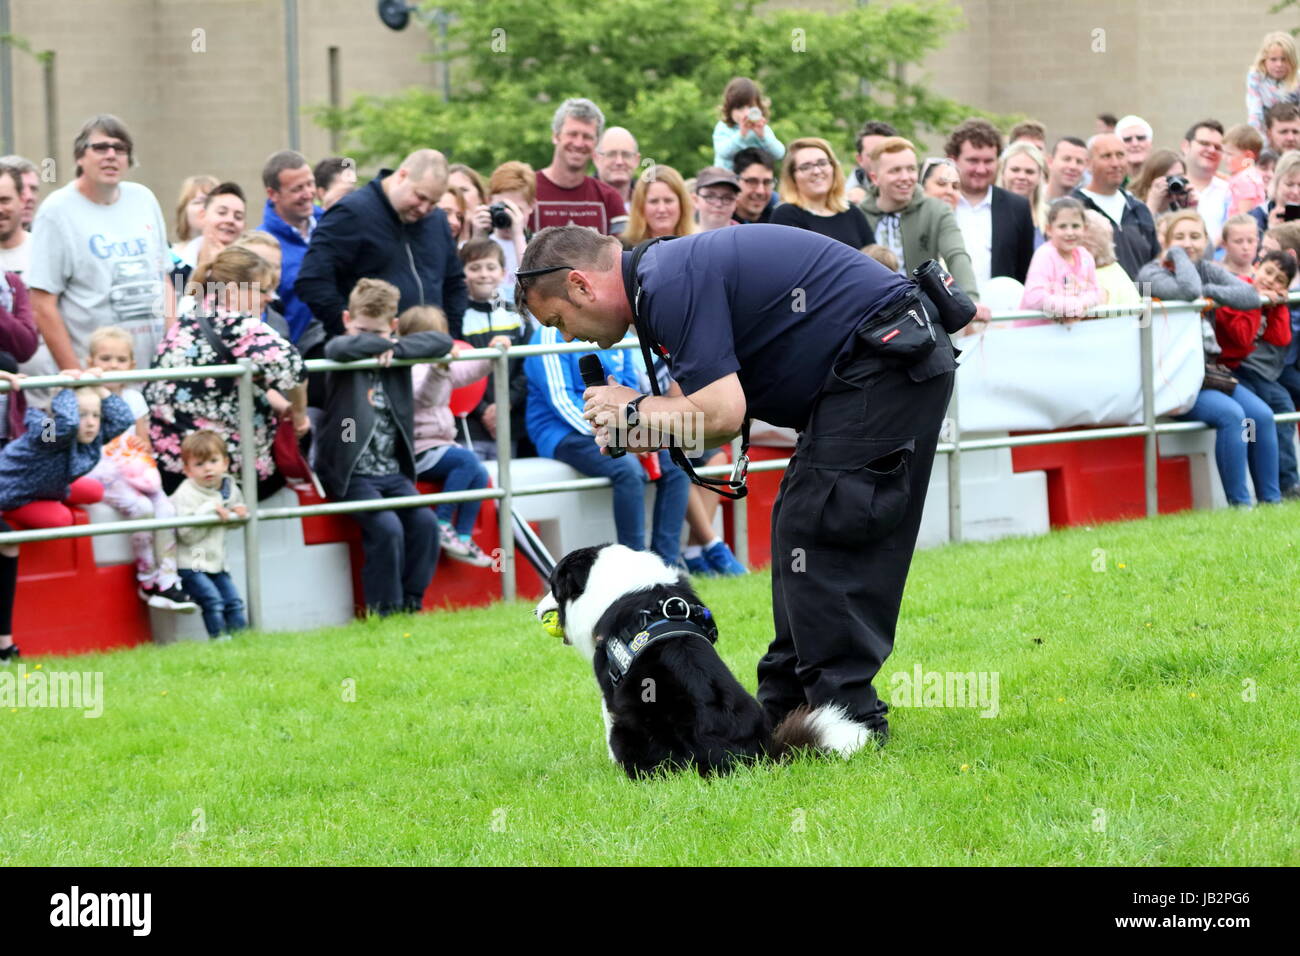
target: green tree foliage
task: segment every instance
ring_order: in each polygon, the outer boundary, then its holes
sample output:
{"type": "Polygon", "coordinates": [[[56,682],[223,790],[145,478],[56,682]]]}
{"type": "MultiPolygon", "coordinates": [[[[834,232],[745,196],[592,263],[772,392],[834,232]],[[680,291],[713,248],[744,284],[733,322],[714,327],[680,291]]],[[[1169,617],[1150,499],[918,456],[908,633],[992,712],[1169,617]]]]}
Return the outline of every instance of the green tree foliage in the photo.
{"type": "Polygon", "coordinates": [[[638,137],[643,159],[671,164],[689,174],[712,160],[711,136],[723,88],[734,75],[757,78],[772,102],[772,126],[784,143],[800,136],[824,136],[849,163],[854,134],[865,118],[885,119],[908,135],[949,127],[972,111],[902,78],[897,64],[918,63],[960,24],[960,14],[944,0],[853,6],[836,13],[759,9],[758,0],[621,0],[617,3],[563,0],[446,0],[439,5],[452,14],[447,51],[452,63],[453,101],[443,103],[440,89],[413,89],[392,97],[362,97],[340,111],[320,110],[318,120],[345,133],[350,152],[363,167],[393,161],[415,147],[436,146],[453,159],[486,171],[509,159],[521,159],[538,168],[548,165],[552,152],[550,123],[555,107],[568,96],[588,96],[601,107],[610,125],[625,125],[638,137]]]}

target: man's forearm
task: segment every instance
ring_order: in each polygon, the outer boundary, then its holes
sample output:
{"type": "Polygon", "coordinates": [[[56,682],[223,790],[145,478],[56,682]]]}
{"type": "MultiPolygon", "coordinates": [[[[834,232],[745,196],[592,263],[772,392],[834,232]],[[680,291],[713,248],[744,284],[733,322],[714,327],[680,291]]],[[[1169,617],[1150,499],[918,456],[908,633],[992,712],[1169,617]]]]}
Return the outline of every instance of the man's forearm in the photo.
{"type": "Polygon", "coordinates": [[[41,290],[32,290],[32,297],[37,327],[59,369],[81,368],[80,362],[76,355],[64,323],[58,311],[56,295],[41,290]]]}

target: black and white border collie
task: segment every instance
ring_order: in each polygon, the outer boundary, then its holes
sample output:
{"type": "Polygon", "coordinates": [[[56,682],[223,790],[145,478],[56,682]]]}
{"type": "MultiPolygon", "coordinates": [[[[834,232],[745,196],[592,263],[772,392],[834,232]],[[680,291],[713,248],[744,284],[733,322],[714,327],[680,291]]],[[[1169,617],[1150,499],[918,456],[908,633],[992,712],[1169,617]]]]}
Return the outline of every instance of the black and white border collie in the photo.
{"type": "Polygon", "coordinates": [[[592,665],[600,689],[609,755],[633,779],[661,768],[694,768],[702,775],[729,772],[738,763],[765,757],[779,760],[794,749],[809,748],[849,756],[863,746],[872,734],[868,728],[849,719],[840,707],[798,708],[774,727],[756,699],[736,680],[706,637],[691,632],[645,644],[645,611],[662,621],[661,608],[694,608],[711,626],[711,617],[681,572],[670,567],[653,553],[634,551],[618,544],[577,549],[559,561],[550,577],[551,590],[533,612],[540,620],[549,611],[557,611],[564,636],[592,665]],[[640,643],[643,648],[630,659],[628,649],[640,643]]]}

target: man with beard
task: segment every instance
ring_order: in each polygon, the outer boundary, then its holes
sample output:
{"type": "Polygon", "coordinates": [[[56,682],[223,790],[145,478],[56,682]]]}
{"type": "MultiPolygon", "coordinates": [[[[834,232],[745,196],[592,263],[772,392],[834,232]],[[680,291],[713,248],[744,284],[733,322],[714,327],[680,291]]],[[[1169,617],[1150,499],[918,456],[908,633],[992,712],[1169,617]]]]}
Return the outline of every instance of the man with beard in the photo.
{"type": "Polygon", "coordinates": [[[23,187],[21,175],[15,168],[0,165],[0,271],[12,272],[21,276],[28,270],[31,247],[31,236],[22,226],[22,216],[24,205],[22,198],[23,187]]]}

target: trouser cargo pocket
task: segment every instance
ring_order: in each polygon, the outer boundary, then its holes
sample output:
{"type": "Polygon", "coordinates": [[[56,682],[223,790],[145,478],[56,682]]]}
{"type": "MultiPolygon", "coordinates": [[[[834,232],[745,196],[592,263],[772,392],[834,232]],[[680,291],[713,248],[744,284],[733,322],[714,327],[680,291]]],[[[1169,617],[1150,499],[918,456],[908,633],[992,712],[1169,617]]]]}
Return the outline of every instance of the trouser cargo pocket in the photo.
{"type": "Polygon", "coordinates": [[[910,501],[910,473],[915,444],[913,439],[877,439],[818,437],[810,440],[798,452],[799,481],[791,488],[786,506],[815,517],[815,541],[820,547],[855,548],[888,536],[901,522],[908,512],[910,501]]]}

